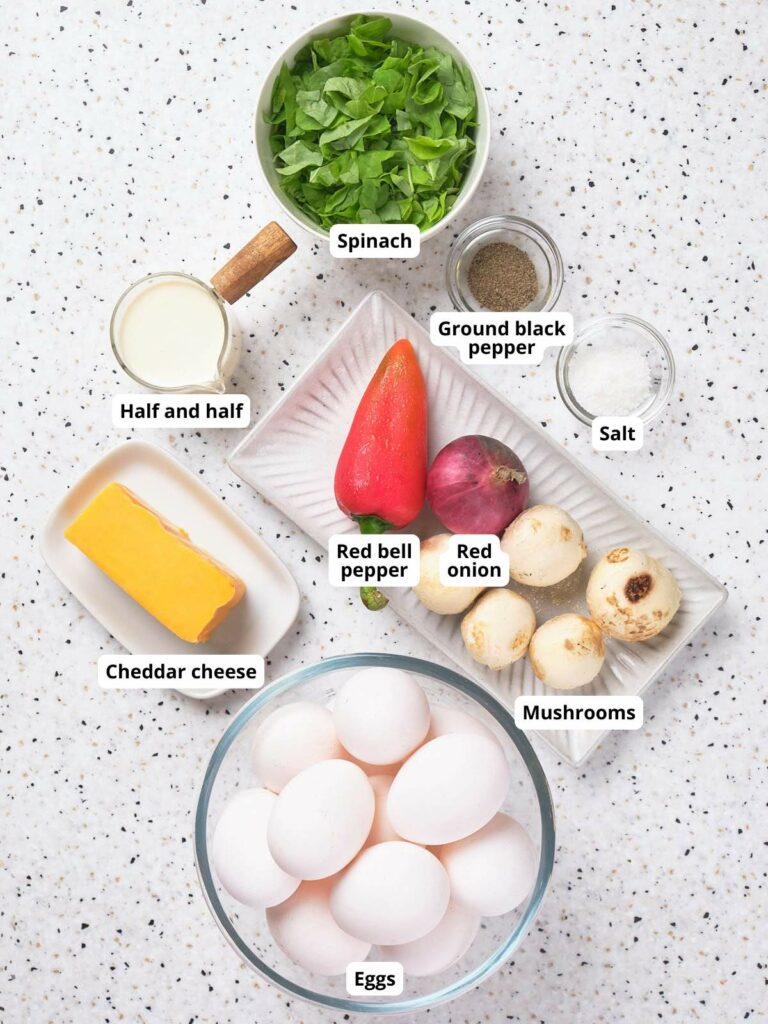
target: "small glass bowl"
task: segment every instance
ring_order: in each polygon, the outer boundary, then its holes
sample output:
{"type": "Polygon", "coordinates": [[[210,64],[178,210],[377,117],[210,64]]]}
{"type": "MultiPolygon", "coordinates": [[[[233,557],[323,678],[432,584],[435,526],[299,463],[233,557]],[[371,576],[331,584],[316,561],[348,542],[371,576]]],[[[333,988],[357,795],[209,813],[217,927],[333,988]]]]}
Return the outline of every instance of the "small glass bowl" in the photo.
{"type": "Polygon", "coordinates": [[[648,424],[659,416],[669,399],[674,385],[675,375],[675,366],[673,354],[664,336],[655,328],[644,320],[629,314],[619,314],[601,317],[590,321],[580,328],[571,344],[561,348],[557,361],[556,372],[557,385],[561,398],[571,413],[583,423],[589,426],[596,417],[606,415],[635,416],[648,424]],[[597,410],[588,410],[579,403],[571,387],[570,372],[577,351],[586,346],[598,347],[602,341],[619,341],[625,344],[641,345],[648,363],[650,372],[650,394],[636,409],[619,414],[597,410]]]}
{"type": "Polygon", "coordinates": [[[527,254],[533,263],[539,281],[539,289],[534,301],[524,309],[513,312],[527,312],[550,311],[555,307],[562,289],[564,273],[562,257],[552,238],[541,228],[527,219],[509,215],[487,217],[470,225],[456,238],[449,253],[446,270],[447,289],[455,310],[474,312],[488,312],[476,300],[469,287],[468,274],[473,258],[479,250],[492,243],[512,244],[527,254]]]}
{"type": "Polygon", "coordinates": [[[475,988],[509,960],[536,918],[551,877],[556,843],[553,807],[544,771],[526,735],[516,727],[511,714],[492,694],[456,672],[433,663],[404,656],[375,653],[362,653],[330,658],[295,671],[271,683],[245,704],[228,726],[210,758],[201,787],[195,819],[195,857],[205,900],[222,933],[247,966],[293,997],[332,1009],[339,1015],[354,1013],[380,1016],[402,1013],[411,1014],[447,1001],[475,988]],[[431,702],[465,709],[493,732],[503,749],[512,769],[510,788],[502,809],[524,824],[536,847],[539,868],[534,886],[520,907],[502,916],[483,919],[483,925],[468,952],[458,963],[441,974],[425,978],[407,977],[404,995],[352,999],[346,992],[344,976],[324,977],[311,974],[291,962],[273,942],[263,913],[238,904],[217,881],[209,858],[213,831],[225,804],[239,788],[256,785],[250,760],[254,732],[272,711],[291,702],[305,700],[327,705],[350,675],[364,667],[392,667],[412,673],[431,702]]]}

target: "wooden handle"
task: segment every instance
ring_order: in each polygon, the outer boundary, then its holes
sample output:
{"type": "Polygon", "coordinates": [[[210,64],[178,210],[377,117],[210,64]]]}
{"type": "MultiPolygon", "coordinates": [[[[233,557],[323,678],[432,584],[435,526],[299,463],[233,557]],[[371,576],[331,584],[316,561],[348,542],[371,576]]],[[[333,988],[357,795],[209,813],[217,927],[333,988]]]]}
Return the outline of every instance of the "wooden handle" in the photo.
{"type": "Polygon", "coordinates": [[[235,302],[297,250],[297,246],[276,222],[272,222],[267,225],[238,252],[212,277],[211,282],[220,295],[229,303],[235,302]]]}

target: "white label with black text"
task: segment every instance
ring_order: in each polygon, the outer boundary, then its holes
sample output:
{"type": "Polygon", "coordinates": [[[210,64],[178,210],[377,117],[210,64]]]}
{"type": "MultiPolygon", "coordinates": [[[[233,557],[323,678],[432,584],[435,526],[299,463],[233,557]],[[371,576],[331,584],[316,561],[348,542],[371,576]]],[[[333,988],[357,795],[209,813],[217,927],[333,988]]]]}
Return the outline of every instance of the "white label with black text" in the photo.
{"type": "Polygon", "coordinates": [[[98,658],[98,682],[101,687],[107,689],[178,689],[257,689],[264,685],[264,658],[258,655],[105,655],[98,658]]]}
{"type": "Polygon", "coordinates": [[[487,587],[506,586],[509,581],[509,556],[501,550],[499,537],[495,535],[480,535],[454,535],[450,538],[447,550],[440,555],[439,564],[439,581],[444,586],[483,586],[487,587]]]}
{"type": "Polygon", "coordinates": [[[420,233],[418,227],[412,224],[339,224],[331,226],[329,242],[330,254],[337,258],[393,258],[400,259],[418,256],[420,252],[420,233]]]}
{"type": "Polygon", "coordinates": [[[389,996],[397,996],[402,994],[404,989],[404,971],[402,965],[397,962],[386,962],[367,961],[363,962],[353,962],[347,965],[346,972],[346,989],[348,994],[352,996],[369,996],[375,994],[385,994],[389,996]]]}
{"type": "Polygon", "coordinates": [[[519,729],[546,730],[557,730],[573,728],[584,730],[634,730],[643,726],[643,703],[641,698],[636,696],[621,696],[547,695],[543,696],[521,696],[515,699],[514,710],[515,723],[519,729]]]}
{"type": "Polygon", "coordinates": [[[568,312],[435,312],[430,319],[430,335],[432,343],[441,347],[452,346],[458,349],[461,360],[468,365],[511,364],[528,365],[540,363],[548,346],[561,347],[573,341],[573,316],[568,312]]]}
{"type": "Polygon", "coordinates": [[[420,572],[420,541],[416,535],[403,534],[385,535],[364,535],[341,534],[330,537],[328,551],[329,580],[331,585],[339,587],[358,587],[362,586],[381,587],[413,587],[418,584],[420,572]]]}
{"type": "Polygon", "coordinates": [[[643,421],[638,417],[603,416],[595,418],[592,423],[592,440],[593,448],[597,451],[636,451],[642,447],[644,438],[643,421]]]}
{"type": "Polygon", "coordinates": [[[249,396],[238,394],[208,395],[185,394],[151,397],[146,394],[119,394],[112,397],[112,422],[115,427],[148,428],[162,426],[213,428],[243,428],[249,426],[251,417],[250,400],[249,396]]]}

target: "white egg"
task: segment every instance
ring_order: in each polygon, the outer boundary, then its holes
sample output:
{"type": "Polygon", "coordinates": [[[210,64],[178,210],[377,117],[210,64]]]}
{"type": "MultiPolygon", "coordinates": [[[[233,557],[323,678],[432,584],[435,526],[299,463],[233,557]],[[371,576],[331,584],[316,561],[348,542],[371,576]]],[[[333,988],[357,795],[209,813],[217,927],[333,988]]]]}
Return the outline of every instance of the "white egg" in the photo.
{"type": "Polygon", "coordinates": [[[338,737],[343,746],[353,757],[374,765],[387,765],[401,761],[422,742],[428,731],[430,716],[428,701],[423,691],[410,674],[397,669],[387,668],[368,668],[356,673],[341,687],[334,704],[333,716],[338,737]]]}
{"type": "Polygon", "coordinates": [[[492,739],[496,739],[491,729],[484,724],[471,714],[458,708],[442,705],[432,704],[430,729],[426,739],[426,743],[439,736],[458,733],[483,735],[492,739]]]}
{"type": "Polygon", "coordinates": [[[409,942],[419,938],[436,927],[446,911],[450,896],[450,888],[447,875],[439,860],[423,848],[403,841],[391,841],[369,847],[341,874],[332,887],[330,901],[331,911],[339,927],[365,941],[388,945],[409,942]]]}
{"type": "Polygon", "coordinates": [[[390,775],[394,776],[401,766],[402,761],[386,765],[375,765],[361,760],[354,757],[345,751],[342,757],[359,767],[369,776],[380,775],[390,775]]]}
{"type": "Polygon", "coordinates": [[[374,792],[375,798],[375,812],[372,827],[365,845],[370,846],[380,843],[400,839],[389,821],[386,806],[388,795],[394,776],[381,774],[369,776],[369,782],[374,792]]]}
{"type": "Polygon", "coordinates": [[[332,916],[329,905],[331,880],[302,882],[295,893],[285,902],[267,911],[267,922],[275,943],[295,963],[313,973],[330,976],[344,973],[348,963],[365,960],[370,950],[370,944],[353,937],[341,929],[332,916]]]}
{"type": "Polygon", "coordinates": [[[344,753],[337,737],[331,712],[320,705],[306,701],[299,701],[278,708],[268,716],[255,732],[251,752],[252,766],[260,783],[275,792],[279,792],[299,772],[316,763],[326,760],[343,757],[344,753]]]}
{"type": "Polygon", "coordinates": [[[442,972],[458,961],[467,951],[476,937],[480,923],[480,916],[474,911],[452,900],[442,919],[434,929],[421,938],[408,943],[396,945],[384,945],[380,947],[381,961],[395,961],[401,963],[406,976],[423,977],[442,972]]]}
{"type": "Polygon", "coordinates": [[[238,793],[227,803],[216,825],[212,845],[212,860],[217,875],[224,888],[238,901],[249,906],[262,908],[273,906],[288,898],[298,888],[299,880],[283,871],[274,860],[267,845],[267,825],[277,797],[267,789],[246,789],[238,793]]]}
{"type": "Polygon", "coordinates": [[[485,825],[501,807],[510,785],[510,771],[502,749],[496,741],[482,735],[451,734],[440,736],[421,747],[407,760],[395,777],[389,792],[387,807],[390,822],[400,836],[415,843],[440,845],[461,839],[485,825]]]}
{"type": "Polygon", "coordinates": [[[535,845],[524,828],[510,816],[500,812],[478,832],[462,840],[442,847],[439,856],[450,878],[453,898],[483,916],[497,916],[508,912],[521,903],[530,892],[536,879],[538,860],[535,845]]]}
{"type": "Polygon", "coordinates": [[[325,878],[339,871],[359,852],[368,837],[374,817],[375,797],[366,775],[360,768],[345,760],[328,760],[307,768],[294,777],[282,790],[277,798],[268,824],[267,839],[271,853],[278,865],[291,875],[307,881],[325,878]]]}

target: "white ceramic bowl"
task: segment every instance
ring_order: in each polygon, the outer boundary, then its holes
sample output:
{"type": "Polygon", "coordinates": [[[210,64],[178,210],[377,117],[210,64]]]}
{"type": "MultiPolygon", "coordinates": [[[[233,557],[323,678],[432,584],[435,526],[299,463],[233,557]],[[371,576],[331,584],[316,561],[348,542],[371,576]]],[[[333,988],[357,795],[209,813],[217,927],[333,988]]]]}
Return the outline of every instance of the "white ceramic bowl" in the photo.
{"type": "Polygon", "coordinates": [[[474,194],[484,171],[488,157],[490,132],[490,115],[485,91],[475,68],[461,50],[447,38],[425,22],[389,11],[353,11],[313,26],[294,40],[279,56],[264,78],[258,99],[255,116],[255,139],[260,166],[267,185],[277,202],[289,217],[319,239],[326,240],[330,235],[290,202],[280,185],[269,143],[271,125],[266,122],[265,116],[270,110],[274,82],[283,64],[293,67],[297,53],[313,39],[341,32],[357,13],[387,17],[392,21],[392,35],[425,46],[434,46],[450,54],[469,68],[477,97],[478,125],[475,134],[476,151],[456,201],[448,214],[440,221],[421,234],[422,242],[428,240],[457,216],[474,194]]]}

